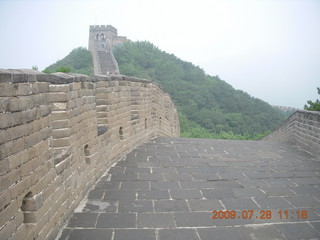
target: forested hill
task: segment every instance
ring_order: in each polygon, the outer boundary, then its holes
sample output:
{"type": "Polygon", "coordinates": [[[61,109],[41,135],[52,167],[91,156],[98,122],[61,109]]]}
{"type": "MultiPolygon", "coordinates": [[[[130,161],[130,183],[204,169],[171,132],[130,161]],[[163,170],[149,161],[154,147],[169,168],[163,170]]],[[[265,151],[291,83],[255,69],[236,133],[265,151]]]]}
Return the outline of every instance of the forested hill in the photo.
{"type": "MultiPolygon", "coordinates": [[[[114,54],[118,62],[121,73],[125,75],[134,76],[151,80],[159,84],[166,92],[170,94],[178,109],[181,127],[181,136],[186,137],[220,138],[241,139],[257,138],[263,134],[276,128],[285,118],[280,111],[275,109],[265,102],[253,97],[242,91],[233,89],[233,87],[217,77],[206,75],[204,71],[191,63],[183,61],[173,55],[160,50],[152,44],[147,42],[129,42],[119,46],[114,50],[114,54]]],[[[87,49],[81,47],[74,50],[65,58],[46,68],[45,72],[64,71],[68,71],[88,74],[92,74],[93,65],[91,54],[87,49]]]]}
{"type": "Polygon", "coordinates": [[[60,72],[70,72],[84,74],[89,75],[93,75],[93,61],[92,56],[90,51],[83,47],[79,47],[77,48],[72,50],[67,56],[53,64],[47,67],[47,68],[43,71],[47,73],[56,72],[62,71],[60,72]]]}
{"type": "Polygon", "coordinates": [[[115,49],[114,54],[118,62],[121,74],[149,79],[157,83],[167,92],[171,95],[179,111],[180,117],[182,136],[193,137],[251,138],[274,129],[284,120],[284,116],[277,110],[262,100],[252,97],[240,90],[236,90],[230,85],[217,77],[206,75],[204,71],[191,63],[183,61],[173,55],[162,51],[149,42],[129,42],[120,46],[115,49]]]}

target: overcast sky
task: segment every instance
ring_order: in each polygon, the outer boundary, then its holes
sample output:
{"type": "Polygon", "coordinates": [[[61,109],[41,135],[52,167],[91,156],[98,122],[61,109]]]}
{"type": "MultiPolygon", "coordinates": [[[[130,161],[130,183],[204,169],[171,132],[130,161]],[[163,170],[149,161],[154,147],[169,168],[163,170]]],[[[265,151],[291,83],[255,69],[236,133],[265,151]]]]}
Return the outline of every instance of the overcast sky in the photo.
{"type": "Polygon", "coordinates": [[[217,75],[235,88],[240,89],[271,104],[302,108],[307,101],[319,98],[316,88],[320,86],[320,0],[0,0],[0,68],[30,68],[35,65],[41,70],[65,56],[73,49],[80,46],[88,47],[89,25],[112,25],[118,29],[118,35],[125,36],[134,41],[150,41],[162,50],[173,54],[182,59],[193,63],[203,69],[209,75],[217,75]]]}

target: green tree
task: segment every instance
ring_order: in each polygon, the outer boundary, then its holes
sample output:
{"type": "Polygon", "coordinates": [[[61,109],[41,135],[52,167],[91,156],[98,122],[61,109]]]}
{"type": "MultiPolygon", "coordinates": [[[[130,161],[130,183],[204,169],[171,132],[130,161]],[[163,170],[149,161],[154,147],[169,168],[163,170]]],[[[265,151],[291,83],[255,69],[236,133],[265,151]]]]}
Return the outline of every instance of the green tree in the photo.
{"type": "Polygon", "coordinates": [[[56,72],[60,72],[67,73],[71,72],[71,67],[67,66],[61,66],[57,68],[56,71],[56,72]]]}
{"type": "MultiPolygon", "coordinates": [[[[304,109],[312,111],[320,111],[320,102],[318,99],[314,102],[313,102],[310,100],[306,102],[310,105],[309,106],[305,105],[304,108],[304,109]]],[[[320,96],[320,89],[318,86],[317,91],[318,89],[318,93],[320,96]]]]}

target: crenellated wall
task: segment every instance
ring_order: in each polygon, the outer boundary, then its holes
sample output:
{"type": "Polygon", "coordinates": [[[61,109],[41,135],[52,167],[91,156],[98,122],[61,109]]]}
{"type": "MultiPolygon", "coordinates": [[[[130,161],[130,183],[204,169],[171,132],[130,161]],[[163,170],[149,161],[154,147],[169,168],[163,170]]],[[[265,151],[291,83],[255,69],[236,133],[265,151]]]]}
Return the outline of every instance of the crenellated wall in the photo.
{"type": "Polygon", "coordinates": [[[294,143],[306,151],[316,156],[320,156],[320,112],[299,110],[294,113],[273,132],[268,135],[261,140],[264,140],[294,143]]]}
{"type": "Polygon", "coordinates": [[[180,128],[176,109],[170,97],[157,86],[149,81],[120,75],[114,76],[100,76],[90,77],[82,75],[57,73],[49,75],[30,70],[0,70],[0,239],[54,239],[60,228],[68,218],[89,189],[108,168],[125,154],[140,144],[156,136],[162,135],[169,136],[179,136],[180,128]]]}

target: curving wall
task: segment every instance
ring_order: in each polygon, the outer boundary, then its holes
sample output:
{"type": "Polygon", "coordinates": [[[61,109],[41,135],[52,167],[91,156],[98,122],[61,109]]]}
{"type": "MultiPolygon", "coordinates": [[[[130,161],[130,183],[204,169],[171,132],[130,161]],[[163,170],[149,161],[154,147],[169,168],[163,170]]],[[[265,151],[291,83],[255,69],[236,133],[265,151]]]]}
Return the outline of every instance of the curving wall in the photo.
{"type": "Polygon", "coordinates": [[[170,97],[157,86],[149,81],[120,75],[114,76],[96,76],[92,77],[76,74],[68,74],[58,73],[49,75],[31,70],[0,70],[0,239],[54,239],[60,228],[69,217],[75,208],[85,195],[90,187],[105,173],[107,169],[124,155],[140,144],[156,136],[179,136],[180,128],[176,109],[170,97]]]}
{"type": "Polygon", "coordinates": [[[282,142],[288,142],[293,143],[315,156],[320,156],[320,112],[300,110],[294,113],[273,132],[266,136],[261,140],[266,140],[282,142]]]}

